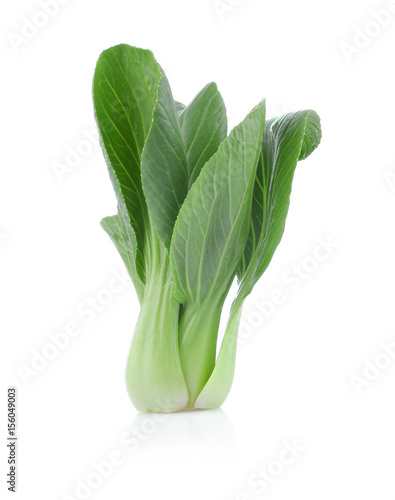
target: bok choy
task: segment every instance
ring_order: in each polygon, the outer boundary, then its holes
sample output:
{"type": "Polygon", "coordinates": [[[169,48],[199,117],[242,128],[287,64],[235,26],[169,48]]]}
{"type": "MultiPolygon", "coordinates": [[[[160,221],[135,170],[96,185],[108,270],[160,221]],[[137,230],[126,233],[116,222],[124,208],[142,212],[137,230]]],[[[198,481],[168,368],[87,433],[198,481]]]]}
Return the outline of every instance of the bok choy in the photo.
{"type": "Polygon", "coordinates": [[[321,140],[320,119],[313,110],[305,110],[266,120],[263,100],[228,135],[225,105],[216,85],[211,83],[204,87],[187,107],[174,99],[167,78],[151,52],[123,44],[104,51],[97,62],[93,85],[94,108],[103,152],[117,200],[118,214],[103,219],[101,223],[118,250],[134,284],[141,307],[127,362],[126,382],[129,395],[137,410],[148,412],[219,408],[230,391],[234,373],[237,334],[244,301],[269,264],[283,234],[296,162],[309,156],[321,140]],[[232,305],[222,344],[217,357],[217,337],[223,303],[236,276],[239,291],[232,305]]]}

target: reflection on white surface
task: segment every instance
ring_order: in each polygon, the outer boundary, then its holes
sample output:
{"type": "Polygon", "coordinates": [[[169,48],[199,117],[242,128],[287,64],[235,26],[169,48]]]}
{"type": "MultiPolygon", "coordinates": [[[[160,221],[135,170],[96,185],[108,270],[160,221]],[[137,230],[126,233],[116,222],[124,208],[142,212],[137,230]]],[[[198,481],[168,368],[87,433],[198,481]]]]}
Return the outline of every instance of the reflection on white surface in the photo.
{"type": "Polygon", "coordinates": [[[160,498],[189,499],[214,498],[218,500],[229,497],[229,492],[237,491],[234,481],[238,476],[240,461],[239,444],[231,421],[222,409],[215,410],[190,411],[167,414],[136,414],[124,444],[134,451],[131,455],[126,467],[128,476],[133,477],[134,486],[142,484],[148,499],[160,498]]]}
{"type": "Polygon", "coordinates": [[[230,419],[222,409],[215,410],[185,411],[168,414],[150,414],[138,413],[133,420],[132,429],[132,434],[134,434],[138,428],[146,437],[143,448],[147,446],[164,447],[170,446],[174,449],[175,446],[180,447],[188,447],[209,449],[211,450],[216,449],[220,452],[229,456],[230,452],[236,457],[238,453],[238,445],[236,435],[230,419]]]}

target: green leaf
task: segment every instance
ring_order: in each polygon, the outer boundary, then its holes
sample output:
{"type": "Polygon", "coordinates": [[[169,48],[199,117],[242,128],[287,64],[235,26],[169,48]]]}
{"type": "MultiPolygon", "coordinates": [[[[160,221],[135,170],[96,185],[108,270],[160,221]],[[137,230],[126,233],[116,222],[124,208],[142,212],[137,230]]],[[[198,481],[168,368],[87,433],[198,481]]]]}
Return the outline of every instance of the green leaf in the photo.
{"type": "Polygon", "coordinates": [[[305,130],[301,149],[299,157],[299,161],[306,159],[317,148],[320,143],[322,136],[321,125],[319,115],[315,111],[309,110],[304,112],[298,112],[304,115],[305,123],[305,130]]]}
{"type": "Polygon", "coordinates": [[[152,124],[142,155],[141,165],[142,173],[142,183],[150,214],[159,235],[167,248],[169,247],[175,221],[188,190],[187,160],[183,141],[181,135],[181,129],[178,117],[176,105],[173,99],[167,78],[163,77],[159,84],[158,99],[155,107],[152,124]]]}
{"type": "Polygon", "coordinates": [[[321,137],[320,119],[314,111],[306,110],[287,114],[281,117],[269,120],[265,126],[254,191],[250,234],[238,273],[239,280],[244,279],[245,292],[247,295],[266,269],[283,235],[290,199],[294,172],[298,161],[307,157],[319,144],[321,137]]]}
{"type": "Polygon", "coordinates": [[[110,237],[118,251],[125,265],[135,287],[140,303],[141,303],[144,296],[144,286],[137,272],[135,260],[137,245],[133,230],[131,226],[127,228],[120,213],[119,214],[102,219],[101,224],[102,227],[110,237]]]}
{"type": "Polygon", "coordinates": [[[217,151],[204,166],[199,176],[190,190],[177,218],[172,239],[170,258],[177,299],[182,303],[189,301],[199,302],[217,290],[224,292],[228,287],[244,249],[249,229],[248,223],[251,213],[251,201],[259,153],[261,145],[265,115],[265,105],[261,102],[230,134],[221,144],[217,151]]]}
{"type": "Polygon", "coordinates": [[[126,224],[130,224],[134,231],[137,243],[136,258],[136,267],[141,279],[145,282],[145,259],[144,250],[147,244],[148,213],[142,189],[140,165],[141,153],[152,121],[152,117],[157,95],[158,86],[162,74],[152,52],[121,44],[104,51],[97,62],[93,84],[93,95],[96,118],[101,138],[101,142],[121,214],[126,224]]]}
{"type": "Polygon", "coordinates": [[[169,248],[175,222],[182,205],[190,187],[200,172],[202,167],[218,148],[219,144],[226,136],[226,114],[224,104],[215,84],[210,84],[204,88],[186,108],[179,112],[180,106],[174,101],[167,78],[163,77],[159,85],[158,98],[154,112],[152,124],[142,155],[141,165],[143,189],[151,217],[159,235],[165,246],[169,248]]]}
{"type": "Polygon", "coordinates": [[[226,138],[227,132],[227,122],[225,105],[215,83],[210,83],[200,91],[189,105],[185,108],[180,117],[182,124],[182,132],[187,158],[189,185],[190,188],[198,176],[203,166],[217,150],[221,142],[226,138]]]}

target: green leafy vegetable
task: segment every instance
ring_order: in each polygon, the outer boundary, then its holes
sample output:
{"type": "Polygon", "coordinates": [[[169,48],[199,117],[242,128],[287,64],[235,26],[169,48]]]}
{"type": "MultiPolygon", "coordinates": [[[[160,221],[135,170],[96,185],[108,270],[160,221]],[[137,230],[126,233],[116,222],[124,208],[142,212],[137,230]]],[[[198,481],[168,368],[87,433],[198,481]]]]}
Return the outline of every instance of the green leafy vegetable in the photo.
{"type": "Polygon", "coordinates": [[[94,106],[103,150],[118,203],[118,215],[102,219],[102,226],[111,238],[122,258],[136,289],[141,308],[127,362],[126,383],[131,400],[139,411],[176,411],[182,409],[218,408],[230,391],[234,373],[237,334],[244,301],[269,264],[284,231],[294,173],[297,162],[309,156],[321,140],[320,119],[314,111],[309,110],[288,114],[265,122],[265,102],[261,101],[228,136],[225,106],[215,84],[211,83],[201,90],[187,107],[174,100],[167,78],[150,51],[119,44],[103,52],[98,60],[93,85],[94,106]],[[239,284],[238,293],[232,305],[222,345],[216,358],[218,329],[224,302],[235,276],[239,284]]]}

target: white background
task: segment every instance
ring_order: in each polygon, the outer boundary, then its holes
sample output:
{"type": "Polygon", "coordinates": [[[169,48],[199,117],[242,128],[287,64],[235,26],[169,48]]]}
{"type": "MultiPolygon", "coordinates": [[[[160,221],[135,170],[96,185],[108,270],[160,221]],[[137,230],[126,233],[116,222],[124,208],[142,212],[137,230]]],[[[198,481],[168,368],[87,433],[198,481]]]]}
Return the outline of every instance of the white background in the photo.
{"type": "Polygon", "coordinates": [[[395,7],[386,0],[334,0],[327,2],[309,0],[139,1],[66,0],[49,19],[43,18],[40,3],[34,0],[3,0],[0,7],[2,76],[0,86],[2,154],[0,174],[0,250],[1,358],[2,491],[6,491],[6,386],[19,386],[19,475],[18,494],[21,499],[213,500],[288,499],[394,500],[395,438],[395,360],[383,355],[383,346],[395,341],[394,298],[395,266],[395,202],[394,103],[395,7]],[[98,144],[84,144],[84,132],[94,130],[91,85],[95,63],[102,50],[121,42],[151,49],[168,75],[176,99],[187,103],[208,81],[216,81],[227,105],[229,125],[235,126],[260,99],[266,96],[269,116],[313,107],[322,118],[323,140],[317,151],[297,168],[285,235],[269,268],[246,304],[243,319],[243,342],[239,345],[235,383],[221,411],[172,414],[160,422],[134,411],[124,385],[124,365],[139,307],[133,288],[113,276],[124,274],[122,262],[98,221],[116,211],[116,202],[98,144]],[[62,332],[73,322],[79,330],[59,352],[50,352],[50,334],[62,332]],[[314,259],[321,240],[329,240],[334,247],[320,263],[314,259]],[[109,302],[99,311],[87,313],[89,296],[109,302]],[[281,465],[285,443],[296,444],[300,451],[281,465]],[[23,41],[18,38],[31,20],[44,24],[23,41]],[[103,478],[95,473],[94,463],[116,462],[103,478]],[[283,303],[270,307],[267,301],[274,290],[281,290],[283,303]],[[69,153],[85,147],[84,156],[71,167],[69,153]],[[377,361],[387,368],[365,370],[368,362],[377,361]],[[380,18],[386,26],[378,25],[374,14],[385,9],[380,18]],[[41,362],[41,368],[26,375],[26,369],[41,362]],[[107,287],[118,286],[119,293],[109,296],[107,287]],[[303,278],[295,278],[296,266],[302,266],[303,278]],[[59,175],[59,163],[71,170],[59,175]],[[258,312],[263,303],[271,314],[258,312]],[[44,360],[43,353],[52,353],[52,360],[44,360]]]}

